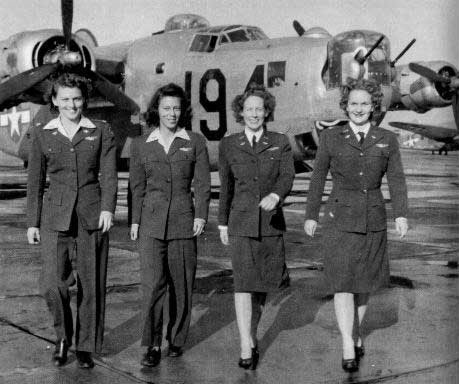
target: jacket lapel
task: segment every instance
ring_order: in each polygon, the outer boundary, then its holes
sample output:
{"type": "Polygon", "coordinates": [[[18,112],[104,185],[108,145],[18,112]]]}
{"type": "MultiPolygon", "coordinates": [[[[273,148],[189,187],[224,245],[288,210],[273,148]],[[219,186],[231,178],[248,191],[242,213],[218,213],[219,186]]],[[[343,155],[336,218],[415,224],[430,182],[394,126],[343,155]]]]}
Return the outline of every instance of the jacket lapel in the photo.
{"type": "Polygon", "coordinates": [[[167,154],[169,156],[171,156],[181,148],[182,146],[188,141],[179,137],[175,137],[171,145],[167,154]]]}
{"type": "Polygon", "coordinates": [[[145,154],[149,157],[153,156],[156,160],[161,161],[168,161],[166,152],[165,151],[163,146],[156,140],[154,141],[144,143],[146,144],[146,149],[145,154]]]}
{"type": "Polygon", "coordinates": [[[48,137],[52,139],[53,140],[57,140],[64,144],[68,146],[72,145],[71,144],[70,140],[59,132],[57,128],[53,129],[47,130],[44,131],[47,132],[48,137]]]}
{"type": "Polygon", "coordinates": [[[252,147],[247,138],[244,132],[243,132],[237,136],[235,141],[234,144],[238,149],[252,155],[254,157],[255,153],[252,149],[252,147]]]}
{"type": "Polygon", "coordinates": [[[345,125],[341,133],[346,144],[347,144],[361,151],[361,147],[353,131],[350,127],[349,125],[345,125]]]}
{"type": "Polygon", "coordinates": [[[265,129],[260,139],[257,143],[256,149],[256,153],[258,154],[262,152],[268,148],[272,146],[271,140],[270,139],[265,129]]]}
{"type": "Polygon", "coordinates": [[[83,127],[79,127],[81,128],[77,131],[72,140],[72,144],[75,145],[76,145],[80,142],[87,137],[92,135],[93,136],[97,134],[98,133],[97,129],[92,128],[90,129],[83,127]]]}
{"type": "Polygon", "coordinates": [[[364,150],[374,145],[384,137],[383,132],[377,127],[373,125],[372,125],[369,130],[367,135],[363,143],[362,148],[364,150]]]}

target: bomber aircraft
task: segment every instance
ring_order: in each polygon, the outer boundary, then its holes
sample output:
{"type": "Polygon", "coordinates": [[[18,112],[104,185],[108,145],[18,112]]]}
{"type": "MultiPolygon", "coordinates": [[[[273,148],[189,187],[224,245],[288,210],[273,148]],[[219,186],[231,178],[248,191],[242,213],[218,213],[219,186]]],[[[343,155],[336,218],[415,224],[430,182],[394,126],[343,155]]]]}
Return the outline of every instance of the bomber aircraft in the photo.
{"type": "Polygon", "coordinates": [[[389,110],[407,110],[421,111],[451,105],[453,98],[450,85],[445,83],[444,77],[456,78],[459,71],[451,64],[442,60],[418,63],[413,69],[407,65],[395,66],[397,61],[411,45],[413,41],[392,61],[389,40],[383,33],[365,30],[351,30],[332,36],[323,28],[316,27],[305,30],[296,20],[292,24],[298,36],[269,39],[259,27],[239,24],[212,26],[200,15],[182,14],[171,17],[166,23],[164,29],[142,39],[100,47],[90,31],[82,29],[72,34],[73,1],[61,0],[63,31],[50,29],[20,32],[0,43],[0,112],[0,149],[26,160],[31,129],[39,122],[49,117],[49,109],[44,107],[43,92],[48,84],[50,75],[64,69],[82,73],[93,80],[94,92],[90,101],[88,115],[110,121],[115,135],[120,158],[128,158],[130,138],[147,129],[142,117],[155,90],[166,83],[174,82],[184,87],[191,101],[194,117],[187,129],[200,132],[207,138],[212,167],[216,170],[218,141],[225,135],[240,130],[232,115],[230,102],[252,83],[263,84],[276,98],[277,104],[274,121],[268,123],[269,128],[287,135],[292,145],[297,173],[310,170],[307,160],[313,159],[323,129],[346,123],[346,116],[339,107],[340,87],[349,78],[371,78],[381,84],[384,94],[379,122],[389,110]]]}

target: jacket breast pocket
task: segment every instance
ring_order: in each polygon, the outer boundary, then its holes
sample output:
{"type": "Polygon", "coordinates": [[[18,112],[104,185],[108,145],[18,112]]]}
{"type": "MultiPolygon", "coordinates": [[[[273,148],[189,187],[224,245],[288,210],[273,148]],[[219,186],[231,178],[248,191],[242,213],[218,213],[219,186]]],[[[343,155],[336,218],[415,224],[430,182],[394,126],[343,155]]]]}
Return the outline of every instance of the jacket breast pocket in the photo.
{"type": "Polygon", "coordinates": [[[49,166],[54,169],[57,170],[62,168],[63,164],[62,159],[63,161],[63,155],[62,148],[49,146],[48,148],[47,146],[45,153],[45,157],[49,166]]]}
{"type": "Polygon", "coordinates": [[[79,165],[85,165],[90,168],[96,167],[98,163],[98,152],[99,154],[98,147],[93,143],[85,143],[77,147],[77,151],[78,161],[79,165]]]}
{"type": "Polygon", "coordinates": [[[195,154],[193,150],[187,151],[178,150],[172,157],[171,162],[173,167],[173,171],[175,175],[180,176],[187,179],[193,176],[194,165],[196,160],[195,154]]]}

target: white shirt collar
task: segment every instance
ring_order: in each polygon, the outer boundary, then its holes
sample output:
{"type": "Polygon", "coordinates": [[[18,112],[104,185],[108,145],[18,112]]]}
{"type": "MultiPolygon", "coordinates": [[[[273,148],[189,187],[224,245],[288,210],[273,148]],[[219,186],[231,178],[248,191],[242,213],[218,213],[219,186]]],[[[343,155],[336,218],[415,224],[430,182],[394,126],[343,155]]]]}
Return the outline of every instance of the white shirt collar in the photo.
{"type": "MultiPolygon", "coordinates": [[[[155,128],[150,134],[146,140],[146,142],[159,141],[159,143],[163,145],[163,141],[162,138],[160,134],[159,128],[155,128]]],[[[181,128],[177,129],[173,136],[173,140],[172,141],[176,138],[181,138],[186,140],[190,140],[190,137],[187,132],[185,128],[181,128]]]]}
{"type": "MultiPolygon", "coordinates": [[[[63,130],[63,126],[61,121],[59,117],[56,117],[48,122],[43,128],[45,130],[50,130],[54,129],[63,130]]],[[[81,127],[92,129],[96,128],[96,125],[89,119],[83,116],[81,116],[81,118],[78,124],[78,129],[81,127]]]]}
{"type": "Polygon", "coordinates": [[[371,126],[371,122],[368,122],[367,124],[360,126],[358,126],[351,121],[349,121],[349,125],[357,138],[359,139],[360,138],[358,134],[359,132],[363,132],[365,137],[366,137],[371,126]]]}
{"type": "Polygon", "coordinates": [[[264,130],[263,128],[259,129],[258,131],[254,132],[250,129],[246,127],[244,131],[245,134],[250,144],[252,144],[252,137],[255,136],[257,142],[259,142],[260,139],[263,134],[264,130]]]}

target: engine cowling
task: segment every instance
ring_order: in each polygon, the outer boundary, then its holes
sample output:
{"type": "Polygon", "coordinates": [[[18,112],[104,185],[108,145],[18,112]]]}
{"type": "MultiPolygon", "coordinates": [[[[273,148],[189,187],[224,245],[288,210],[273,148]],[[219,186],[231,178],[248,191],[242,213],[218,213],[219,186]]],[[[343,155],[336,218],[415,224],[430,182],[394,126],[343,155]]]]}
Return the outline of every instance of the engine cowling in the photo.
{"type": "MultiPolygon", "coordinates": [[[[429,79],[419,75],[409,69],[408,65],[403,65],[395,67],[394,85],[397,92],[393,92],[391,104],[391,110],[398,110],[406,109],[421,113],[425,112],[433,108],[450,106],[453,94],[450,88],[439,83],[434,83],[429,79]]],[[[451,77],[457,75],[457,69],[450,64],[444,61],[433,61],[429,62],[420,62],[418,63],[433,70],[439,74],[451,77]]]]}
{"type": "Polygon", "coordinates": [[[75,35],[72,36],[68,50],[64,50],[65,40],[60,30],[51,29],[36,31],[24,32],[14,35],[1,43],[0,62],[0,81],[16,75],[23,72],[40,66],[46,63],[52,63],[59,60],[65,64],[78,65],[95,71],[95,59],[91,49],[87,42],[75,35]]]}

